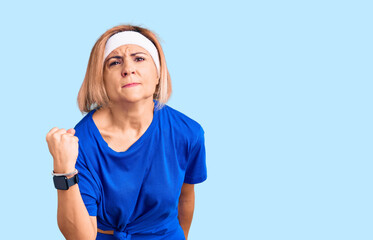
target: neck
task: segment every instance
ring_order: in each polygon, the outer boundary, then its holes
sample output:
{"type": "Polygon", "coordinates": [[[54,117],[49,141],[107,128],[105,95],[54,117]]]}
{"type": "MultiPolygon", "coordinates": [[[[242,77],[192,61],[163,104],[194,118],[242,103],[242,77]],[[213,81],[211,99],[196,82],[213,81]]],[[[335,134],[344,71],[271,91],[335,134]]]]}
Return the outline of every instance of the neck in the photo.
{"type": "Polygon", "coordinates": [[[154,103],[152,97],[135,103],[131,103],[127,102],[113,105],[108,108],[109,121],[111,126],[113,130],[123,132],[131,131],[135,130],[139,133],[148,128],[152,121],[153,117],[154,107],[154,103]]]}

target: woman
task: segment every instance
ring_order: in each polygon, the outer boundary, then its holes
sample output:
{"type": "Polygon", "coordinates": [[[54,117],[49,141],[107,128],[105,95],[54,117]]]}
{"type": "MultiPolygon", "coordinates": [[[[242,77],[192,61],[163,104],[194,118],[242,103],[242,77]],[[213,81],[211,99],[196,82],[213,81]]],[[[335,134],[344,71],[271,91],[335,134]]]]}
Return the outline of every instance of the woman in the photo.
{"type": "Polygon", "coordinates": [[[78,95],[78,104],[82,113],[87,113],[73,129],[53,128],[49,131],[46,138],[54,163],[53,178],[58,194],[57,222],[62,234],[68,239],[187,239],[194,211],[194,184],[205,181],[207,177],[204,138],[204,131],[200,124],[178,111],[166,105],[172,91],[170,76],[167,69],[164,54],[155,34],[145,28],[129,25],[121,25],[106,31],[97,41],[92,50],[89,61],[85,78],[78,95]]]}

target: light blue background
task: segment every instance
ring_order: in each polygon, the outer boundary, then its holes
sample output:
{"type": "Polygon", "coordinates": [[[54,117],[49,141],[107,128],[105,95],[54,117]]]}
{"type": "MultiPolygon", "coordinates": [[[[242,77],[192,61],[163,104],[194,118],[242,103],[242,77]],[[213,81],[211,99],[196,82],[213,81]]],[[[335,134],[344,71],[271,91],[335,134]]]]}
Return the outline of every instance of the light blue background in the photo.
{"type": "Polygon", "coordinates": [[[205,130],[208,174],[207,181],[196,186],[196,204],[189,239],[251,239],[255,240],[344,239],[373,239],[372,152],[372,55],[372,1],[232,1],[60,1],[20,1],[0,3],[1,55],[1,158],[0,239],[64,239],[57,226],[57,194],[52,182],[51,174],[53,163],[45,138],[48,131],[55,126],[66,129],[71,128],[83,117],[77,108],[76,97],[84,77],[91,48],[102,33],[113,26],[126,23],[136,24],[153,30],[160,36],[173,83],[173,94],[168,104],[199,122],[205,130]]]}

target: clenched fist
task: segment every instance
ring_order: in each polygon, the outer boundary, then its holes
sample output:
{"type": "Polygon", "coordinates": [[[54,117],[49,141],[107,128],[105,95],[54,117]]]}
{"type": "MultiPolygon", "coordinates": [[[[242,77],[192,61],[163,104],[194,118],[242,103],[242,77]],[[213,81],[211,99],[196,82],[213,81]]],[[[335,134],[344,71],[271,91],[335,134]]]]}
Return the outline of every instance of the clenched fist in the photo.
{"type": "Polygon", "coordinates": [[[78,137],[74,136],[76,130],[72,128],[67,130],[67,131],[63,128],[60,129],[56,127],[54,127],[47,133],[46,140],[47,141],[49,150],[54,160],[54,173],[69,173],[74,171],[79,149],[78,141],[79,141],[78,137]]]}

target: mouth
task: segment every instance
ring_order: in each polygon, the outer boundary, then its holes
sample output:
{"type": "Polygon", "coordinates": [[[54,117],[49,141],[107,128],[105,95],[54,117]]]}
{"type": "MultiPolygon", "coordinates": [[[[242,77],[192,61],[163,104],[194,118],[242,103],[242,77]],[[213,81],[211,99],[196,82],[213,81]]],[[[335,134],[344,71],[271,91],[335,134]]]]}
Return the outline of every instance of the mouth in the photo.
{"type": "Polygon", "coordinates": [[[135,86],[140,85],[140,83],[128,83],[130,84],[123,85],[122,88],[134,87],[135,86]]]}

